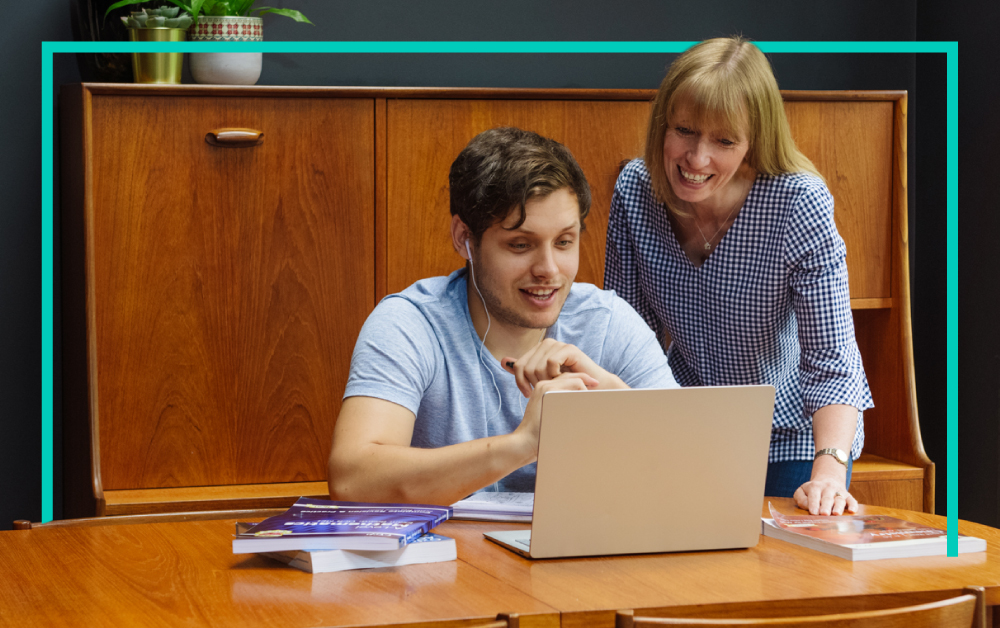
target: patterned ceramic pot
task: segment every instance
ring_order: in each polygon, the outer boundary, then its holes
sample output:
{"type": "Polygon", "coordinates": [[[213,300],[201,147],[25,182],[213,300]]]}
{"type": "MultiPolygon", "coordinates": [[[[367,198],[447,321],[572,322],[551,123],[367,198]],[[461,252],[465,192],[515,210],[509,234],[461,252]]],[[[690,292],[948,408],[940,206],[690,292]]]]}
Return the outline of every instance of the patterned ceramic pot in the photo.
{"type": "MultiPolygon", "coordinates": [[[[254,85],[260,77],[262,63],[262,53],[191,53],[190,58],[192,76],[197,83],[241,85],[254,85]]],[[[258,17],[201,16],[197,24],[190,27],[188,33],[189,41],[263,41],[262,29],[263,19],[258,17]]]]}

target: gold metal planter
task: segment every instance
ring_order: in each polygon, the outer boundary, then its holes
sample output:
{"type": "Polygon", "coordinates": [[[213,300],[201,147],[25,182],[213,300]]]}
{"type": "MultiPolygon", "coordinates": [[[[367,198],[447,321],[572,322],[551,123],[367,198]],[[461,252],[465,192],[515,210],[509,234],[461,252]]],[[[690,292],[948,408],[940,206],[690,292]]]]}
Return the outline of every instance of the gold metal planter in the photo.
{"type": "MultiPolygon", "coordinates": [[[[134,83],[180,84],[183,64],[183,53],[132,53],[134,83]]],[[[177,42],[186,40],[187,29],[158,27],[129,30],[130,41],[177,42]]]]}

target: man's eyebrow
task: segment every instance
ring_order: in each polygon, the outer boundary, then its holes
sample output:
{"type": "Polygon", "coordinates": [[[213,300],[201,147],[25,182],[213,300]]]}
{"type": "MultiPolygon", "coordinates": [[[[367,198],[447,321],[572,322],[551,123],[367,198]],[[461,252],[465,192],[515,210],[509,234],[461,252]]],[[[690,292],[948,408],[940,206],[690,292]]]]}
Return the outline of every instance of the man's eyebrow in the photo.
{"type": "MultiPolygon", "coordinates": [[[[526,228],[522,225],[516,228],[507,230],[510,233],[516,233],[526,235],[534,235],[537,233],[534,231],[526,228]]],[[[580,227],[580,223],[578,220],[565,227],[560,230],[559,229],[559,233],[563,233],[580,227]]]]}

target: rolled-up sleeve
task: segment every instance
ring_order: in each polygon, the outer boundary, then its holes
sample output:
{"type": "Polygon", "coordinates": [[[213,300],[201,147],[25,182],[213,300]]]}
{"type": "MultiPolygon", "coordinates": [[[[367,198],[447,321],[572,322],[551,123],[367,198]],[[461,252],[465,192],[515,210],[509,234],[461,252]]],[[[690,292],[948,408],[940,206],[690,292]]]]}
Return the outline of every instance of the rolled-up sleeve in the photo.
{"type": "Polygon", "coordinates": [[[862,411],[874,406],[856,341],[851,310],[845,245],[837,230],[834,220],[834,201],[825,186],[817,185],[802,191],[789,218],[785,248],[792,302],[797,321],[797,328],[800,347],[800,376],[805,414],[810,416],[823,406],[834,404],[852,405],[862,411]]]}

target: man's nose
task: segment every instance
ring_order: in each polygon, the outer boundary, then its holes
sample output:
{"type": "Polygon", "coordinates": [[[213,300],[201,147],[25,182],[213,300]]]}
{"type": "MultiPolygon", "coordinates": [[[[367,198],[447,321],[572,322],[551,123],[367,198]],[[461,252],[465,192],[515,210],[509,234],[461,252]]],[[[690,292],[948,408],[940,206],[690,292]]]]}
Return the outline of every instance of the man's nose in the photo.
{"type": "Polygon", "coordinates": [[[541,246],[537,251],[536,257],[532,269],[533,275],[540,277],[551,277],[558,274],[558,267],[555,260],[555,251],[553,246],[541,246]]]}

